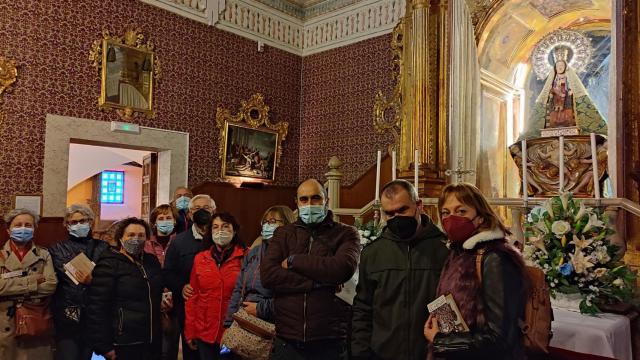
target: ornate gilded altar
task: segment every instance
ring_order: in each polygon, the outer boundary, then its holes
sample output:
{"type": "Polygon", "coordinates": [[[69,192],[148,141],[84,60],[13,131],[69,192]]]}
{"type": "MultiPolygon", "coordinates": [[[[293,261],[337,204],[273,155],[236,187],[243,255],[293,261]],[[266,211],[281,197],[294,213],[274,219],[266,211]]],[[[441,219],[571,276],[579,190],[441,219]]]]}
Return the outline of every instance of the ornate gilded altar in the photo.
{"type": "MultiPolygon", "coordinates": [[[[538,138],[527,140],[527,171],[528,185],[527,191],[529,196],[543,197],[557,195],[559,191],[560,167],[559,138],[554,137],[538,138]]],[[[593,169],[590,137],[585,135],[565,136],[564,143],[564,190],[571,192],[577,197],[594,197],[593,169]]],[[[607,140],[602,136],[596,135],[597,149],[596,153],[598,166],[597,178],[601,184],[607,177],[607,140]]],[[[520,170],[522,177],[522,154],[521,143],[516,143],[509,147],[512,157],[520,170]]]]}

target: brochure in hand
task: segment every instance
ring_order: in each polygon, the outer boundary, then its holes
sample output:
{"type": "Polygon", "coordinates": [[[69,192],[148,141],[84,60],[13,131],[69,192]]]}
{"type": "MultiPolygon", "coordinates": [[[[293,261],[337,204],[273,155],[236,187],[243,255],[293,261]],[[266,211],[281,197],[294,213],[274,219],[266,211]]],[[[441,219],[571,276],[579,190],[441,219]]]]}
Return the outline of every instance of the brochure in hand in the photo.
{"type": "Polygon", "coordinates": [[[437,319],[440,332],[447,334],[453,332],[468,332],[469,329],[462,316],[456,303],[451,294],[446,295],[442,295],[427,305],[429,313],[435,315],[437,319]]]}

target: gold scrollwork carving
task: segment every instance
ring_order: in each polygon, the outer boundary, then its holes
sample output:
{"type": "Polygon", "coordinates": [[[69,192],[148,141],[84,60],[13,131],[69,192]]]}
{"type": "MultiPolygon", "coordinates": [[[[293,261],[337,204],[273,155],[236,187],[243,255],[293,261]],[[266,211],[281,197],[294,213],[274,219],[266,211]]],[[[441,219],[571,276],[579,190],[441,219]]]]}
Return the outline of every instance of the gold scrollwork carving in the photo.
{"type": "Polygon", "coordinates": [[[7,92],[11,91],[11,86],[16,82],[18,74],[17,68],[16,61],[0,56],[0,103],[2,103],[2,95],[5,91],[7,92]]]}
{"type": "Polygon", "coordinates": [[[392,34],[391,46],[392,54],[392,68],[395,84],[393,92],[389,98],[385,97],[381,90],[376,94],[373,113],[373,121],[374,129],[379,133],[391,132],[394,140],[389,149],[395,149],[399,145],[400,131],[400,124],[402,120],[402,88],[404,72],[403,56],[404,38],[404,17],[395,27],[392,34]]]}
{"type": "Polygon", "coordinates": [[[477,43],[479,40],[481,35],[489,20],[505,2],[504,0],[467,0],[467,4],[471,12],[472,23],[475,31],[476,41],[477,43]]]}
{"type": "Polygon", "coordinates": [[[276,122],[272,122],[269,115],[269,106],[264,103],[264,96],[258,93],[253,95],[249,100],[243,100],[240,107],[235,115],[229,110],[219,105],[216,112],[216,124],[220,131],[219,138],[219,156],[222,161],[222,177],[237,176],[241,175],[230,175],[227,168],[227,157],[228,147],[229,125],[253,129],[267,133],[277,134],[275,148],[276,146],[274,164],[266,164],[270,166],[273,165],[269,176],[253,175],[244,176],[270,181],[274,180],[275,168],[279,163],[283,152],[283,148],[282,144],[286,139],[289,123],[284,121],[276,122]]]}
{"type": "Polygon", "coordinates": [[[103,29],[102,38],[93,42],[89,55],[89,59],[93,67],[99,70],[101,75],[101,94],[98,101],[99,108],[106,111],[115,110],[124,120],[129,120],[139,114],[143,114],[150,118],[155,116],[152,105],[154,84],[161,77],[161,68],[160,63],[155,54],[153,43],[145,39],[139,29],[131,29],[126,31],[123,36],[111,35],[109,31],[103,29]]]}

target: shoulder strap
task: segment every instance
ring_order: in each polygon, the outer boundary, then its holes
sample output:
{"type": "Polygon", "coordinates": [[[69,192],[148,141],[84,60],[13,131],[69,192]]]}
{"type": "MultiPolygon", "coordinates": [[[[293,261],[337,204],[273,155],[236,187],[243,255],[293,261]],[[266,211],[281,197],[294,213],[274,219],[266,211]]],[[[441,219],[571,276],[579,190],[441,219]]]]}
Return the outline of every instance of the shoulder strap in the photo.
{"type": "Polygon", "coordinates": [[[476,262],[475,260],[476,266],[476,272],[479,282],[482,283],[482,266],[483,256],[485,252],[484,248],[480,249],[476,252],[476,262]]]}

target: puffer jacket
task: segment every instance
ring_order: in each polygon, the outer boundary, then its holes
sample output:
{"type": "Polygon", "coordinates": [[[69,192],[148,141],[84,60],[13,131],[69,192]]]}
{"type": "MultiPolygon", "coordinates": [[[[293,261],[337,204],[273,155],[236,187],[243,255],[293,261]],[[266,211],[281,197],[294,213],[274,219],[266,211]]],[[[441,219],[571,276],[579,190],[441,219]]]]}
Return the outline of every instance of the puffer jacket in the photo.
{"type": "Polygon", "coordinates": [[[225,319],[224,326],[227,327],[232,324],[232,316],[241,306],[243,301],[252,302],[256,302],[257,314],[258,317],[269,322],[273,322],[273,295],[272,291],[263,287],[260,277],[260,266],[261,260],[268,245],[268,241],[264,240],[261,244],[251,249],[242,262],[242,268],[231,297],[225,319]],[[243,297],[243,285],[244,287],[244,300],[243,297]]]}
{"type": "Polygon", "coordinates": [[[445,244],[446,237],[425,214],[421,216],[421,226],[412,239],[404,240],[399,238],[386,227],[380,238],[364,248],[360,261],[359,276],[353,307],[351,350],[354,359],[415,360],[422,360],[426,358],[428,344],[423,334],[423,328],[428,316],[427,304],[435,299],[439,278],[449,252],[445,244]]]}
{"type": "Polygon", "coordinates": [[[211,250],[205,250],[196,255],[191,275],[190,283],[194,291],[194,295],[188,299],[185,305],[186,317],[184,335],[187,341],[198,339],[208,343],[214,343],[219,344],[224,332],[223,324],[229,302],[236,283],[237,278],[240,273],[243,258],[245,254],[244,246],[234,245],[234,249],[226,260],[219,266],[214,258],[211,250]]]}
{"type": "Polygon", "coordinates": [[[76,334],[80,335],[83,330],[81,325],[84,321],[84,316],[86,300],[86,293],[88,286],[82,284],[76,285],[66,274],[64,265],[83,252],[94,264],[104,251],[109,248],[108,243],[88,237],[84,238],[80,238],[70,235],[68,239],[59,242],[53,245],[49,250],[57,277],[58,283],[53,299],[52,309],[58,335],[62,332],[69,334],[76,334]]]}
{"type": "Polygon", "coordinates": [[[342,284],[352,277],[357,267],[360,254],[360,238],[355,228],[332,220],[334,215],[330,212],[320,224],[309,226],[299,220],[294,223],[277,228],[262,260],[260,277],[264,286],[274,291],[274,302],[276,331],[278,336],[288,340],[305,342],[319,340],[346,339],[350,316],[350,306],[335,295],[337,286],[342,284]],[[291,267],[287,269],[282,268],[281,262],[291,256],[291,267]]]}
{"type": "MultiPolygon", "coordinates": [[[[143,252],[141,263],[136,262],[116,249],[109,249],[103,253],[92,273],[93,279],[88,292],[86,317],[88,342],[92,345],[96,353],[103,355],[118,346],[140,344],[150,344],[152,350],[160,352],[161,346],[160,306],[163,283],[162,273],[159,262],[155,256],[143,252]]],[[[157,358],[157,354],[150,357],[157,358]]]]}
{"type": "MultiPolygon", "coordinates": [[[[482,281],[480,301],[484,312],[483,316],[485,320],[484,327],[472,327],[469,332],[463,333],[437,334],[434,339],[433,345],[435,357],[450,360],[467,360],[483,358],[501,360],[511,360],[526,359],[523,343],[523,335],[519,326],[519,320],[523,318],[526,301],[525,278],[523,271],[523,265],[518,266],[514,259],[498,246],[495,242],[503,242],[505,235],[501,230],[496,229],[489,231],[480,232],[464,242],[462,249],[454,250],[451,257],[459,256],[463,253],[475,254],[478,249],[485,248],[486,251],[482,259],[482,281]]],[[[458,271],[447,265],[453,260],[450,258],[443,272],[443,280],[449,271],[458,271]]],[[[471,256],[467,265],[475,268],[475,256],[471,256]]],[[[453,293],[454,299],[457,295],[453,293]]]]}

